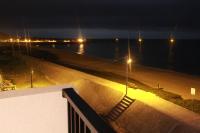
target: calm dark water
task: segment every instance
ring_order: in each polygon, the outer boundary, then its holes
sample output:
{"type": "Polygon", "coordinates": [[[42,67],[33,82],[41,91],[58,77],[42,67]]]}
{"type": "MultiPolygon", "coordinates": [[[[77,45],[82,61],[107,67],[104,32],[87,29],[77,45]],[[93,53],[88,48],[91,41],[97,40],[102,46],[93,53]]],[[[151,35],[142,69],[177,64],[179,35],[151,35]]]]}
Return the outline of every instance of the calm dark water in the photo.
{"type": "MultiPolygon", "coordinates": [[[[170,44],[168,39],[164,40],[145,40],[140,44],[135,40],[130,40],[130,47],[132,56],[135,61],[135,63],[158,68],[168,69],[195,75],[200,75],[200,40],[176,40],[174,44],[170,44]]],[[[124,58],[127,54],[128,45],[128,40],[122,40],[117,41],[113,40],[89,40],[84,44],[66,44],[62,43],[52,44],[42,44],[38,46],[43,47],[48,47],[60,49],[64,49],[71,52],[79,54],[86,55],[103,58],[119,62],[124,62],[123,56],[124,58]]]]}

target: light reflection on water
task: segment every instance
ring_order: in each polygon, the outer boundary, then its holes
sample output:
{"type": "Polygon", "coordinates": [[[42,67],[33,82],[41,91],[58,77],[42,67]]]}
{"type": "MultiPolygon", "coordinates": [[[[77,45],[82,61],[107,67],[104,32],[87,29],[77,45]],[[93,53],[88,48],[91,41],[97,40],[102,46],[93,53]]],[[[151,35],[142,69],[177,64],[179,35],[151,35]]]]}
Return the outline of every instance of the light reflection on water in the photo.
{"type": "MultiPolygon", "coordinates": [[[[200,55],[199,48],[200,50],[200,40],[178,40],[172,44],[167,40],[160,39],[158,40],[153,40],[149,39],[151,40],[145,40],[140,43],[136,40],[131,40],[130,43],[131,52],[133,59],[134,57],[136,61],[135,63],[147,66],[156,67],[166,69],[170,69],[183,72],[199,74],[200,76],[200,68],[199,70],[200,65],[199,61],[200,55]]],[[[124,62],[123,57],[127,56],[127,41],[126,39],[124,40],[115,41],[111,40],[91,40],[86,43],[82,44],[72,44],[74,43],[66,44],[57,44],[55,48],[61,49],[65,49],[67,51],[78,54],[103,58],[113,61],[115,61],[124,62]]],[[[52,44],[42,44],[39,46],[44,47],[51,47],[52,49],[52,44]]]]}
{"type": "Polygon", "coordinates": [[[83,55],[85,51],[84,46],[84,44],[79,44],[77,54],[83,55]]]}

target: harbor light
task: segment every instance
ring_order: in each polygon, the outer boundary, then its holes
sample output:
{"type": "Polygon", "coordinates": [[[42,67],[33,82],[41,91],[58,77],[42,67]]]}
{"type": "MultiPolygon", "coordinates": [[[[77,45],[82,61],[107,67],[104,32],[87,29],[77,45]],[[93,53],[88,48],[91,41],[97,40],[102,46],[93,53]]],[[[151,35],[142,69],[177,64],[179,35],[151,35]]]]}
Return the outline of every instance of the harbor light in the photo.
{"type": "Polygon", "coordinates": [[[78,37],[77,42],[82,43],[84,42],[84,39],[83,38],[79,38],[78,37]]]}

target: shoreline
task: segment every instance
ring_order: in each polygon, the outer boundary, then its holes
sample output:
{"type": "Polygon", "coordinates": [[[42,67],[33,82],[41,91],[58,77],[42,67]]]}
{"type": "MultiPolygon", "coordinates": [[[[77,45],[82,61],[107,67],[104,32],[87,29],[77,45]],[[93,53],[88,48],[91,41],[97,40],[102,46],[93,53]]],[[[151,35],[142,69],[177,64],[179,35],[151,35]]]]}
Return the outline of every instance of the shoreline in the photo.
{"type": "MultiPolygon", "coordinates": [[[[56,85],[65,84],[72,85],[81,95],[88,103],[96,111],[100,114],[108,112],[114,105],[118,103],[116,100],[114,103],[108,104],[111,102],[110,97],[112,97],[119,101],[124,94],[125,85],[93,75],[73,69],[47,61],[31,57],[21,56],[29,63],[37,64],[34,68],[44,72],[45,75],[54,80],[60,83],[56,85]],[[99,101],[96,99],[99,99],[102,103],[96,106],[95,101],[99,101]],[[107,108],[100,108],[99,109],[100,105],[104,105],[102,106],[107,108]],[[118,94],[120,91],[120,95],[116,95],[115,90],[118,94]],[[93,91],[95,95],[91,97],[93,91]],[[110,101],[106,103],[106,99],[110,101]],[[85,91],[89,89],[91,91],[85,91]],[[41,68],[46,68],[44,70],[41,68]]],[[[128,122],[131,125],[130,128],[134,127],[135,120],[138,116],[136,112],[141,111],[140,113],[142,113],[140,121],[141,126],[147,126],[151,123],[154,122],[160,126],[159,119],[157,122],[156,116],[161,116],[161,120],[168,122],[170,117],[170,122],[176,122],[174,123],[181,122],[182,124],[193,125],[197,125],[196,123],[198,120],[199,114],[194,113],[189,110],[184,108],[153,94],[140,89],[141,88],[133,89],[131,87],[128,95],[137,100],[119,119],[116,123],[121,124],[117,126],[127,129],[124,125],[124,121],[128,122]],[[152,121],[147,125],[143,124],[145,123],[143,118],[148,118],[152,121]],[[184,116],[188,116],[186,120],[184,116]],[[143,115],[146,116],[148,117],[143,117],[143,115]]]]}
{"type": "MultiPolygon", "coordinates": [[[[200,94],[198,89],[197,92],[197,96],[193,98],[190,94],[190,90],[185,90],[188,91],[186,98],[183,94],[186,92],[182,89],[184,88],[179,89],[181,85],[188,82],[181,82],[183,81],[179,78],[183,78],[185,81],[189,80],[194,82],[198,84],[200,79],[193,77],[196,81],[191,78],[188,78],[188,76],[183,76],[178,74],[170,73],[166,71],[162,71],[154,69],[146,69],[137,66],[133,66],[134,70],[130,73],[129,78],[130,83],[129,86],[132,89],[136,88],[144,90],[148,92],[151,92],[164,99],[171,102],[198,113],[200,113],[200,94]],[[178,76],[179,82],[178,87],[174,89],[175,88],[165,88],[169,85],[177,85],[176,82],[170,82],[170,80],[174,80],[174,78],[170,78],[170,76],[174,77],[178,76]],[[159,89],[157,86],[157,83],[162,82],[159,89]],[[165,82],[167,82],[166,87],[163,87],[165,82]],[[193,104],[195,104],[195,110],[193,110],[193,104]]],[[[44,60],[55,63],[62,66],[70,68],[103,78],[123,84],[126,84],[125,70],[126,66],[123,64],[115,63],[111,63],[106,61],[102,59],[97,59],[92,57],[88,57],[83,55],[73,54],[66,51],[62,50],[47,48],[33,47],[31,56],[44,60]]]]}
{"type": "MultiPolygon", "coordinates": [[[[129,76],[131,80],[132,79],[135,80],[152,88],[158,88],[158,83],[160,86],[160,88],[162,88],[166,91],[181,95],[184,99],[200,99],[200,77],[181,73],[159,69],[149,67],[145,67],[140,65],[134,65],[133,63],[132,71],[129,76]],[[191,96],[190,93],[190,88],[193,87],[197,89],[196,92],[197,90],[196,96],[191,96]]],[[[81,68],[88,69],[91,71],[95,71],[113,74],[118,75],[125,77],[125,74],[126,67],[124,64],[109,62],[103,59],[95,59],[97,58],[82,55],[74,54],[68,52],[64,50],[47,48],[36,48],[34,47],[35,52],[40,52],[40,53],[45,52],[52,54],[56,59],[52,59],[52,60],[47,57],[46,60],[52,61],[59,64],[64,65],[75,67],[79,67],[79,69],[81,68]]],[[[36,55],[36,53],[31,56],[39,57],[37,58],[42,58],[41,55],[36,55]]]]}

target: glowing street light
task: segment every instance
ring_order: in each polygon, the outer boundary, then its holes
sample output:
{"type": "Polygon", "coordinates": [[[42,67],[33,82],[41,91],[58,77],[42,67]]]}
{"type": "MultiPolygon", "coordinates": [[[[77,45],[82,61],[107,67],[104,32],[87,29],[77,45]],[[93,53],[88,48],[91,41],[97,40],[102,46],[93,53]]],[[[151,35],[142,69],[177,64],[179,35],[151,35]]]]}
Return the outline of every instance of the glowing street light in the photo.
{"type": "Polygon", "coordinates": [[[31,74],[33,75],[34,74],[34,70],[31,70],[31,74]]]}
{"type": "Polygon", "coordinates": [[[140,42],[142,42],[142,38],[140,37],[138,40],[138,42],[142,43],[140,42]]]}
{"type": "Polygon", "coordinates": [[[196,94],[196,89],[195,88],[191,88],[191,95],[193,96],[192,101],[192,109],[194,112],[194,97],[196,94]]]}
{"type": "Polygon", "coordinates": [[[191,95],[195,96],[196,92],[196,89],[195,88],[191,88],[191,95]]]}
{"type": "Polygon", "coordinates": [[[34,70],[31,70],[31,88],[33,88],[33,78],[34,70]]]}
{"type": "Polygon", "coordinates": [[[141,33],[139,31],[138,36],[138,42],[141,44],[143,40],[141,36],[141,33]]]}
{"type": "Polygon", "coordinates": [[[129,57],[127,60],[127,64],[131,64],[132,63],[132,59],[129,57]]]}
{"type": "Polygon", "coordinates": [[[127,59],[126,63],[127,61],[126,70],[126,96],[127,94],[128,90],[128,86],[129,72],[129,67],[131,67],[132,59],[128,56],[127,55],[127,59]]]}
{"type": "Polygon", "coordinates": [[[175,38],[173,34],[171,33],[169,37],[169,41],[172,45],[175,41],[175,38]]]}
{"type": "Polygon", "coordinates": [[[174,43],[175,40],[172,38],[170,40],[171,43],[174,43]]]}

